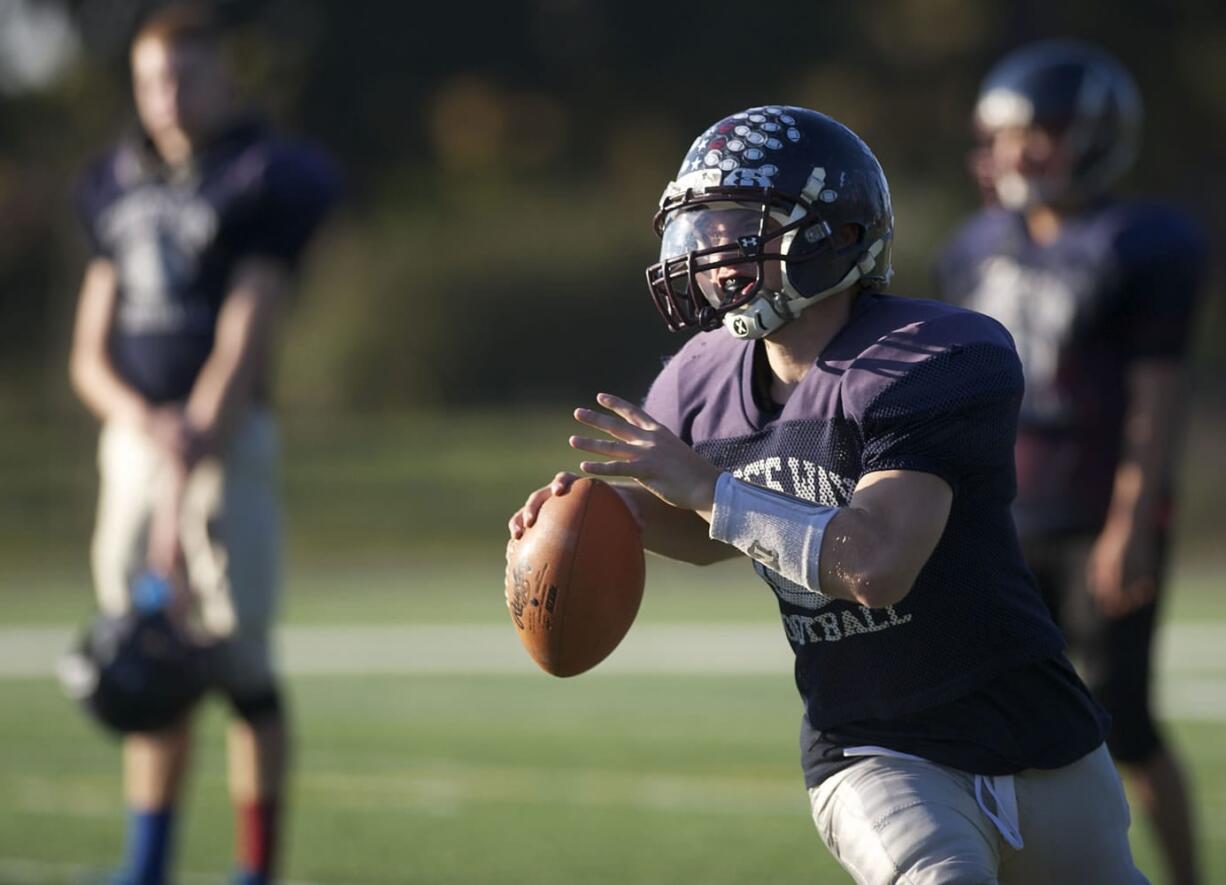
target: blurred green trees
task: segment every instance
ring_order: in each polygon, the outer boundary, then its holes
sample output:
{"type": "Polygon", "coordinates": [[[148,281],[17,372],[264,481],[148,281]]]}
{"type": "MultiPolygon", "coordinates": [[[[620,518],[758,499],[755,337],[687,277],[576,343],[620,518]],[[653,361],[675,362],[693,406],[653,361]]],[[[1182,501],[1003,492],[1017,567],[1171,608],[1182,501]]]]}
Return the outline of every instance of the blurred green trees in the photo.
{"type": "MultiPolygon", "coordinates": [[[[641,280],[657,246],[648,224],[657,199],[695,133],[731,110],[765,101],[809,105],[848,122],[875,148],[892,181],[897,215],[896,292],[926,295],[931,252],[976,199],[963,173],[968,113],[981,75],[999,53],[1036,37],[1073,35],[1097,41],[1119,55],[1136,75],[1146,100],[1147,122],[1141,163],[1129,179],[1130,190],[1169,197],[1188,207],[1221,241],[1222,144],[1226,142],[1226,8],[1205,1],[1059,4],[1053,0],[880,0],[874,3],[658,4],[588,0],[516,0],[490,5],[302,0],[218,3],[232,25],[232,55],[245,91],[281,125],[327,144],[346,170],[347,202],[313,252],[287,341],[280,381],[281,399],[291,405],[344,409],[569,399],[605,386],[640,395],[662,356],[679,346],[657,320],[641,280]]],[[[84,249],[73,218],[71,183],[84,161],[130,123],[125,40],[146,4],[136,0],[4,0],[0,13],[0,404],[19,410],[72,410],[63,369],[84,249]],[[57,43],[28,24],[40,18],[68,25],[57,43]],[[51,70],[29,74],[31,59],[51,70]]],[[[1205,310],[1200,365],[1226,369],[1214,332],[1226,332],[1226,313],[1217,298],[1205,310]]]]}

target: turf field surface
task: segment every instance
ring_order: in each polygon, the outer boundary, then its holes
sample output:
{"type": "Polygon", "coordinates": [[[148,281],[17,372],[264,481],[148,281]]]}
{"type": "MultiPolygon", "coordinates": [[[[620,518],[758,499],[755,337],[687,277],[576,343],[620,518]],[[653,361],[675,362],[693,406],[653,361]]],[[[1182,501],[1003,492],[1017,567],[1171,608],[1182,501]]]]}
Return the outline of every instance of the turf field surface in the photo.
{"type": "MultiPolygon", "coordinates": [[[[595,672],[566,681],[546,677],[518,647],[503,606],[501,548],[506,518],[532,488],[576,460],[564,443],[572,424],[560,408],[542,413],[299,418],[285,425],[289,568],[282,635],[298,738],[285,874],[299,885],[383,883],[566,883],[835,883],[847,881],[813,833],[795,759],[798,706],[772,596],[743,565],[698,569],[652,561],[643,609],[626,645],[595,672]]],[[[91,606],[86,558],[95,487],[92,426],[9,422],[0,438],[0,796],[0,884],[82,883],[114,861],[122,837],[117,745],[99,734],[61,696],[47,672],[64,641],[91,606]]],[[[1181,538],[1163,642],[1160,704],[1174,719],[1171,732],[1191,763],[1210,882],[1226,882],[1226,737],[1222,693],[1226,680],[1226,559],[1212,533],[1181,538]]],[[[181,825],[184,885],[218,884],[229,866],[231,827],[224,783],[220,705],[204,709],[190,792],[181,825]]],[[[1222,434],[1192,429],[1181,524],[1192,527],[1220,525],[1221,502],[1208,467],[1222,434]]],[[[1152,841],[1139,819],[1132,830],[1138,859],[1151,876],[1157,868],[1152,841]]]]}
{"type": "MultiPolygon", "coordinates": [[[[298,883],[801,883],[846,881],[813,833],[796,765],[797,701],[769,595],[731,565],[703,571],[652,563],[650,589],[638,625],[611,659],[592,673],[565,681],[541,674],[522,652],[502,610],[500,578],[493,561],[468,569],[405,569],[405,574],[432,577],[429,594],[390,567],[325,571],[315,579],[345,578],[322,600],[312,580],[293,581],[281,643],[289,673],[298,742],[286,875],[298,883]],[[335,595],[361,600],[338,620],[335,595]],[[474,601],[440,609],[435,596],[474,601]]],[[[46,670],[71,628],[54,585],[41,595],[47,610],[28,602],[21,624],[5,623],[0,637],[0,883],[78,883],[113,860],[121,835],[117,746],[94,731],[58,693],[46,670]]],[[[1212,576],[1186,579],[1186,593],[1173,595],[1172,625],[1163,632],[1161,698],[1192,765],[1211,882],[1226,879],[1226,760],[1226,655],[1226,620],[1217,619],[1212,576]]],[[[229,862],[231,826],[225,794],[220,705],[205,709],[181,840],[186,884],[220,882],[229,862]]],[[[1133,842],[1140,862],[1154,876],[1156,856],[1144,823],[1136,823],[1133,842]]]]}

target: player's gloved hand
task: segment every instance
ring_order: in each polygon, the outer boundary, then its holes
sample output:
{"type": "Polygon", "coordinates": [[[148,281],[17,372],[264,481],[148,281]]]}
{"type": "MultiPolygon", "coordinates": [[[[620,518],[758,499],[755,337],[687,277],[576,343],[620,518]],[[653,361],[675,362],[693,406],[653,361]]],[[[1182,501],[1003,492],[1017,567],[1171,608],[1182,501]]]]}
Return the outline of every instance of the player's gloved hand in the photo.
{"type": "Polygon", "coordinates": [[[573,415],[580,423],[608,434],[612,439],[572,436],[569,442],[573,448],[607,457],[609,461],[582,461],[580,466],[585,472],[600,476],[619,476],[632,478],[663,501],[675,507],[694,511],[709,521],[714,501],[715,484],[721,471],[699,455],[670,431],[633,403],[610,394],[602,393],[597,396],[597,402],[612,414],[607,414],[584,408],[577,409],[573,415]]]}

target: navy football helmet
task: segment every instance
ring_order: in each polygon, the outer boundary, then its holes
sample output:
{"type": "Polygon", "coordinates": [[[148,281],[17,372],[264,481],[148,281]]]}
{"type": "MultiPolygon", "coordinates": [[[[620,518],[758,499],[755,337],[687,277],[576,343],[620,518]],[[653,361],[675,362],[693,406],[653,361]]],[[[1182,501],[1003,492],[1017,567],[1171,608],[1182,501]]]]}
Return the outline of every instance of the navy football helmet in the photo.
{"type": "Polygon", "coordinates": [[[1006,127],[1040,127],[1060,139],[1070,159],[1068,170],[1041,176],[1025,176],[1016,172],[1002,172],[995,176],[995,190],[1003,206],[1020,210],[1039,203],[1070,203],[1092,199],[1114,184],[1131,166],[1137,154],[1142,116],[1141,100],[1133,79],[1115,58],[1095,46],[1072,40],[1050,40],[1026,46],[1008,55],[991,70],[983,82],[975,108],[975,126],[985,135],[1006,127]]]}
{"type": "Polygon", "coordinates": [[[828,116],[804,108],[765,105],[731,115],[711,126],[694,141],[675,179],[665,188],[653,225],[662,242],[660,261],[647,269],[647,283],[657,308],[671,330],[697,327],[709,331],[723,325],[737,338],[759,338],[771,334],[814,303],[859,283],[874,287],[884,286],[890,278],[893,217],[887,180],[872,151],[854,132],[828,116]],[[847,243],[844,226],[852,225],[857,234],[847,243]]]}
{"type": "Polygon", "coordinates": [[[172,725],[200,699],[208,686],[206,649],[189,641],[171,620],[164,605],[137,605],[121,616],[99,614],[90,622],[74,649],[59,661],[59,678],[66,693],[81,704],[88,714],[107,728],[120,733],[155,731],[172,725]]]}

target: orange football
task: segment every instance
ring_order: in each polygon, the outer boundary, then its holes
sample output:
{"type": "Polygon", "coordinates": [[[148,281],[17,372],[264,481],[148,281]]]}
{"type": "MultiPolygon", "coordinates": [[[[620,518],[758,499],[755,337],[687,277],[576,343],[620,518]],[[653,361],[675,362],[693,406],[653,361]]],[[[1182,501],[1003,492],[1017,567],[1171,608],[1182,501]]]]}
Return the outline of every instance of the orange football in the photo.
{"type": "Polygon", "coordinates": [[[542,669],[555,676],[566,677],[582,673],[604,660],[625,636],[636,616],[644,590],[645,568],[640,526],[618,494],[600,479],[584,478],[576,480],[565,495],[550,497],[540,509],[535,524],[509,546],[506,576],[506,593],[512,621],[526,650],[542,669]]]}

